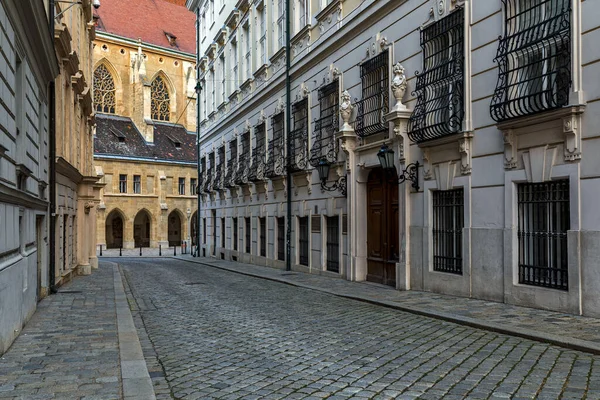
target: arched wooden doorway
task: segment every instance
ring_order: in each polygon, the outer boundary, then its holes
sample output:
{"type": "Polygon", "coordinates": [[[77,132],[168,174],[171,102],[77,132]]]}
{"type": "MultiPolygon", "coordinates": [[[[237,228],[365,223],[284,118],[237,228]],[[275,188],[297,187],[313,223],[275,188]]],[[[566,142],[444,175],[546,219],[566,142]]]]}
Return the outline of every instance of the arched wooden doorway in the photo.
{"type": "Polygon", "coordinates": [[[198,227],[198,215],[196,211],[192,214],[190,226],[191,224],[191,234],[190,232],[191,238],[191,242],[194,247],[197,243],[198,227]]]}
{"type": "Polygon", "coordinates": [[[179,215],[176,211],[172,211],[168,217],[168,238],[169,246],[181,246],[182,234],[181,236],[182,230],[181,219],[179,215]]]}
{"type": "Polygon", "coordinates": [[[123,245],[123,237],[124,223],[123,219],[121,215],[118,211],[114,210],[107,216],[105,229],[106,247],[109,248],[121,248],[123,245]]]}
{"type": "Polygon", "coordinates": [[[151,218],[147,210],[140,210],[137,214],[134,220],[134,242],[136,248],[143,247],[150,247],[151,218]]]}
{"type": "Polygon", "coordinates": [[[398,184],[394,175],[379,168],[371,170],[368,178],[367,207],[367,280],[392,286],[396,286],[396,264],[399,260],[399,220],[398,197],[398,184]]]}

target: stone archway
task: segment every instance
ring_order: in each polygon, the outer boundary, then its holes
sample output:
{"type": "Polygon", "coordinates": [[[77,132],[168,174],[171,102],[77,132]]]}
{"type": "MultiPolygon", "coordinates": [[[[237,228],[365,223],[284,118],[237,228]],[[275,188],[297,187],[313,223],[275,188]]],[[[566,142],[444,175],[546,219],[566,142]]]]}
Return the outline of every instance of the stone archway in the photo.
{"type": "Polygon", "coordinates": [[[123,247],[124,224],[124,220],[122,215],[117,210],[113,210],[106,218],[105,232],[106,236],[106,248],[119,248],[123,247]]]}
{"type": "Polygon", "coordinates": [[[169,246],[181,246],[182,240],[182,223],[181,218],[178,212],[172,211],[168,217],[168,242],[169,246]]]}
{"type": "Polygon", "coordinates": [[[138,212],[134,220],[134,244],[136,248],[143,247],[150,247],[151,227],[151,216],[147,210],[143,209],[138,212]]]}

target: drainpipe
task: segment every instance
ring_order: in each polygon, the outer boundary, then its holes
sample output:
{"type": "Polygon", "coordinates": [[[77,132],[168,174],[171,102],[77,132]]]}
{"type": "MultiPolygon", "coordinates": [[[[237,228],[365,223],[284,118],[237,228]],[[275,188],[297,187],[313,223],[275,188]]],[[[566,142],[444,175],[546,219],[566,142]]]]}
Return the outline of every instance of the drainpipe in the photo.
{"type": "Polygon", "coordinates": [[[197,209],[196,255],[196,256],[200,257],[200,253],[199,249],[200,243],[200,226],[201,216],[200,212],[201,204],[201,197],[199,189],[201,172],[200,169],[200,152],[201,148],[200,139],[200,94],[202,89],[200,85],[199,61],[200,49],[200,7],[198,6],[196,10],[196,79],[197,81],[195,89],[196,93],[196,111],[197,115],[196,117],[197,147],[197,184],[196,191],[198,204],[197,209]]]}
{"type": "MultiPolygon", "coordinates": [[[[55,274],[56,266],[56,239],[55,235],[56,231],[56,169],[55,165],[56,159],[56,135],[55,120],[56,116],[55,93],[55,83],[53,80],[49,85],[49,124],[48,128],[49,136],[49,190],[50,202],[49,241],[49,291],[51,295],[57,292],[55,287],[56,279],[55,274]]],[[[49,31],[51,35],[52,42],[54,47],[54,22],[55,0],[50,0],[49,21],[49,31]]]]}
{"type": "Polygon", "coordinates": [[[286,175],[287,183],[286,187],[287,191],[287,219],[286,246],[286,271],[291,271],[291,235],[292,213],[292,177],[291,173],[292,161],[292,138],[290,137],[291,127],[291,82],[290,73],[291,57],[290,44],[291,40],[290,7],[290,0],[286,0],[286,14],[285,18],[286,22],[286,105],[287,150],[287,164],[286,175]]]}

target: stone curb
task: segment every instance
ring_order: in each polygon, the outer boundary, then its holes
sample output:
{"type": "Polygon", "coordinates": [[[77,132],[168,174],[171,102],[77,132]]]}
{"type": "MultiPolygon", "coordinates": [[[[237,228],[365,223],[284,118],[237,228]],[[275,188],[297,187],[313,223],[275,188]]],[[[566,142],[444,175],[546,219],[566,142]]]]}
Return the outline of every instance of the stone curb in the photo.
{"type": "Polygon", "coordinates": [[[137,332],[129,306],[121,277],[118,264],[112,262],[102,261],[107,264],[112,264],[113,270],[117,319],[120,362],[123,393],[123,398],[127,400],[154,400],[156,399],[152,383],[143,354],[140,341],[137,332]]]}
{"type": "MultiPolygon", "coordinates": [[[[342,294],[335,291],[298,282],[294,282],[273,276],[267,276],[247,271],[242,271],[224,266],[185,258],[171,256],[171,258],[203,265],[240,274],[264,279],[282,283],[297,287],[318,291],[339,297],[345,298],[382,306],[432,318],[493,332],[515,336],[527,339],[550,344],[574,350],[600,355],[600,345],[596,343],[567,336],[560,336],[523,328],[506,326],[473,318],[447,313],[426,310],[416,307],[402,305],[395,302],[370,298],[366,296],[342,294]]],[[[293,271],[301,274],[302,272],[293,271]]]]}

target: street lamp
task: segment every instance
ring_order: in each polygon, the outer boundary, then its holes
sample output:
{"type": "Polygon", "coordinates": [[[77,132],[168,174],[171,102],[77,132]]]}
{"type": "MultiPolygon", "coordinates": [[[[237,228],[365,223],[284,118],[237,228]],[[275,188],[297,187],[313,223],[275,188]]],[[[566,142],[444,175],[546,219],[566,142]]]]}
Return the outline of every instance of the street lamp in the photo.
{"type": "MultiPolygon", "coordinates": [[[[54,17],[55,19],[59,19],[65,12],[71,8],[76,5],[82,5],[84,1],[80,0],[74,1],[59,0],[55,0],[54,3],[60,3],[71,4],[64,10],[63,10],[54,17]]],[[[100,6],[100,0],[92,0],[92,4],[95,9],[98,9],[100,6]]]]}
{"type": "MultiPolygon", "coordinates": [[[[406,168],[402,171],[401,175],[397,177],[399,184],[408,181],[412,182],[412,187],[417,191],[419,191],[419,162],[417,161],[406,166],[406,168]]],[[[395,173],[394,156],[394,151],[390,148],[384,143],[381,148],[378,152],[377,155],[380,164],[383,169],[387,171],[394,170],[395,173]]]]}
{"type": "Polygon", "coordinates": [[[321,188],[326,191],[332,191],[339,190],[342,194],[342,195],[346,196],[346,177],[341,177],[335,182],[330,186],[327,185],[327,180],[329,175],[330,167],[330,163],[325,160],[326,159],[321,159],[316,167],[319,177],[321,184],[321,188]]]}

